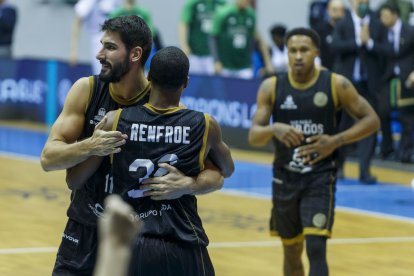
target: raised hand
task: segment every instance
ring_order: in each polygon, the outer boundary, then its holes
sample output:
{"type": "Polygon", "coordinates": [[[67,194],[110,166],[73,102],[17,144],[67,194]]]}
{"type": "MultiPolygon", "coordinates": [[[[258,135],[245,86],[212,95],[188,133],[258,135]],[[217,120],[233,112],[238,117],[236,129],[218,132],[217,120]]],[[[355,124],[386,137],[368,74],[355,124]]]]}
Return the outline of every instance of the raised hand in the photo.
{"type": "Polygon", "coordinates": [[[120,146],[124,145],[128,136],[118,131],[106,131],[104,130],[107,119],[106,115],[95,127],[94,132],[90,138],[90,147],[93,155],[101,156],[105,156],[113,153],[117,153],[121,151],[120,146]]]}
{"type": "Polygon", "coordinates": [[[158,165],[169,172],[163,176],[159,177],[148,178],[144,180],[140,186],[140,190],[148,189],[149,190],[144,192],[144,196],[148,196],[155,200],[167,200],[176,199],[186,194],[192,194],[192,187],[195,185],[196,181],[191,177],[186,176],[180,171],[176,168],[166,163],[162,163],[158,165]]]}
{"type": "Polygon", "coordinates": [[[299,158],[302,158],[304,164],[308,164],[312,165],[322,160],[331,155],[333,151],[338,147],[333,137],[328,135],[317,135],[306,138],[306,142],[307,144],[303,146],[297,148],[297,154],[299,158]]]}
{"type": "Polygon", "coordinates": [[[303,132],[287,124],[279,123],[275,123],[273,126],[273,132],[275,137],[286,146],[289,147],[295,147],[301,145],[304,138],[303,132]]]}

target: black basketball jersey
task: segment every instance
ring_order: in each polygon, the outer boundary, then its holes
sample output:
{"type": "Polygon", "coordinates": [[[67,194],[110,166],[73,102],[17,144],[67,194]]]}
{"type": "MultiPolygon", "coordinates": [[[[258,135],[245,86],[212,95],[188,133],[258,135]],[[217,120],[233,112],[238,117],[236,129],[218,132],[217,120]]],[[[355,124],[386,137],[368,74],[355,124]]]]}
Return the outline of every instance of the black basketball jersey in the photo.
{"type": "MultiPolygon", "coordinates": [[[[295,83],[288,73],[278,75],[276,82],[275,97],[275,101],[273,106],[272,117],[273,122],[278,122],[290,125],[300,130],[304,133],[305,139],[310,136],[321,134],[333,135],[336,130],[336,121],[337,101],[334,83],[335,74],[325,70],[318,71],[316,75],[309,87],[303,87],[300,83],[295,83]]],[[[294,148],[289,148],[274,138],[275,153],[274,168],[284,168],[290,171],[301,173],[320,171],[324,171],[335,167],[334,156],[329,157],[312,166],[303,164],[301,158],[296,157],[294,148]]]]}
{"type": "MultiPolygon", "coordinates": [[[[82,188],[71,192],[71,202],[67,214],[67,216],[85,225],[96,226],[97,217],[102,215],[103,209],[103,200],[109,194],[110,178],[110,164],[109,157],[105,157],[97,171],[89,178],[82,188]]],[[[124,106],[135,105],[141,105],[147,102],[149,98],[150,84],[140,93],[134,98],[128,101],[124,101],[116,97],[113,93],[110,83],[101,81],[98,76],[91,76],[89,79],[91,89],[89,103],[85,115],[84,128],[78,140],[81,140],[92,136],[96,124],[100,122],[107,112],[117,109],[124,106]]]]}
{"type": "Polygon", "coordinates": [[[204,167],[204,157],[208,132],[208,115],[197,111],[177,108],[158,110],[148,104],[142,106],[135,106],[118,111],[119,117],[118,122],[114,122],[113,128],[128,135],[128,139],[121,152],[113,155],[112,173],[113,179],[113,192],[121,195],[128,203],[132,205],[138,216],[144,223],[141,235],[158,236],[167,239],[189,242],[195,244],[208,245],[208,240],[197,212],[197,201],[195,196],[185,195],[178,199],[158,201],[142,196],[142,192],[139,187],[142,180],[149,177],[166,175],[166,171],[157,165],[164,162],[174,166],[188,176],[196,176],[204,167]]]}

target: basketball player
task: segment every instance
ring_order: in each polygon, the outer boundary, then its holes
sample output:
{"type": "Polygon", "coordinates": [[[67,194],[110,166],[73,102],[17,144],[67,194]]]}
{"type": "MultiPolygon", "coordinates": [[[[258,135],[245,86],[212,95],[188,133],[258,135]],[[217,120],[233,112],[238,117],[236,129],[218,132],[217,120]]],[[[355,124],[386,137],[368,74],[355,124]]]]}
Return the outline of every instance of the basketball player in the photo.
{"type": "Polygon", "coordinates": [[[254,146],[262,146],[272,139],[275,146],[275,157],[273,165],[273,205],[270,222],[271,233],[281,237],[284,250],[284,275],[305,275],[301,259],[304,238],[306,242],[306,250],[310,265],[309,275],[316,276],[328,275],[328,267],[326,257],[326,243],[331,234],[334,219],[335,189],[336,178],[335,151],[338,147],[357,141],[379,129],[379,119],[367,101],[359,95],[349,80],[330,71],[317,69],[314,64],[314,59],[318,56],[320,43],[318,33],[306,28],[296,28],[287,33],[286,39],[290,69],[288,73],[264,80],[259,89],[257,97],[257,110],[254,115],[249,135],[249,143],[254,146]],[[335,113],[342,108],[356,119],[355,125],[342,132],[336,133],[335,113]],[[272,117],[272,123],[268,122],[272,117]]]}
{"type": "Polygon", "coordinates": [[[227,178],[233,173],[234,166],[229,149],[222,139],[220,127],[216,121],[207,114],[179,107],[180,95],[188,83],[189,61],[183,51],[175,47],[167,47],[157,52],[152,60],[148,77],[152,84],[152,89],[148,103],[141,106],[136,106],[109,112],[102,129],[111,129],[128,134],[128,139],[121,152],[112,156],[112,174],[115,193],[121,194],[126,201],[133,206],[138,218],[142,219],[144,225],[136,242],[131,264],[130,275],[169,275],[173,276],[214,275],[214,270],[206,248],[208,240],[197,212],[197,202],[195,196],[190,194],[177,194],[176,199],[168,200],[153,200],[160,195],[158,190],[164,184],[142,184],[142,180],[149,177],[163,175],[175,168],[190,176],[196,176],[203,168],[205,158],[208,153],[227,178]]]}
{"type": "MultiPolygon", "coordinates": [[[[119,152],[121,145],[125,144],[127,136],[117,131],[104,131],[95,126],[104,116],[108,111],[117,109],[124,106],[141,105],[147,102],[150,94],[150,84],[144,74],[144,66],[151,50],[152,38],[150,30],[143,20],[136,16],[126,16],[107,20],[102,26],[103,36],[101,40],[102,48],[96,56],[102,65],[101,73],[97,76],[79,79],[72,87],[67,96],[63,110],[52,127],[50,134],[41,155],[41,165],[45,171],[67,169],[68,186],[72,190],[71,201],[67,214],[69,219],[62,237],[62,242],[58,252],[53,275],[91,275],[95,264],[97,244],[96,222],[98,217],[102,216],[103,209],[103,201],[106,196],[113,193],[113,183],[110,172],[109,154],[119,152]],[[105,156],[104,160],[86,174],[82,173],[89,166],[94,166],[94,160],[101,156],[105,156]]],[[[202,193],[221,188],[223,181],[222,176],[218,170],[213,167],[200,173],[199,177],[189,177],[176,170],[163,177],[162,181],[172,185],[158,189],[164,192],[164,198],[169,199],[174,197],[178,189],[180,193],[192,191],[192,193],[202,193]]]]}

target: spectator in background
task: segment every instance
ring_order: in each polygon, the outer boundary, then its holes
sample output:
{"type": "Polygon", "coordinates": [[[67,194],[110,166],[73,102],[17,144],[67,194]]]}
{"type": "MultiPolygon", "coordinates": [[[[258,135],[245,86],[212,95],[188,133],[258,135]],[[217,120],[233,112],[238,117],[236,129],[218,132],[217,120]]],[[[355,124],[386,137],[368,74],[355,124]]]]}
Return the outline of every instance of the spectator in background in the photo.
{"type": "Polygon", "coordinates": [[[109,18],[112,18],[120,16],[132,15],[136,15],[140,17],[146,22],[150,29],[152,33],[155,50],[156,51],[162,48],[164,48],[163,47],[160,36],[158,31],[154,26],[152,20],[151,14],[148,10],[141,6],[136,4],[137,0],[124,0],[124,2],[122,6],[117,8],[109,13],[109,18]]]}
{"type": "Polygon", "coordinates": [[[388,40],[392,47],[393,51],[388,59],[387,68],[385,75],[386,84],[381,91],[381,100],[379,104],[380,109],[378,113],[381,119],[382,138],[381,151],[381,157],[388,160],[394,152],[391,128],[391,122],[390,115],[391,111],[390,98],[390,92],[397,95],[397,105],[399,105],[400,119],[402,130],[400,144],[400,161],[410,163],[414,162],[412,157],[413,153],[413,134],[414,102],[409,100],[407,105],[407,98],[414,98],[414,91],[409,81],[409,76],[414,70],[414,28],[400,19],[398,6],[390,4],[383,4],[380,9],[380,20],[388,28],[388,40]],[[396,93],[397,89],[401,89],[401,93],[396,93]]]}
{"type": "Polygon", "coordinates": [[[332,37],[333,30],[335,25],[338,21],[344,17],[345,13],[345,8],[342,0],[329,0],[327,7],[327,12],[328,16],[327,20],[320,21],[315,25],[313,29],[320,35],[321,41],[320,62],[322,66],[332,71],[333,64],[336,57],[336,53],[331,49],[332,37]]]}
{"type": "Polygon", "coordinates": [[[101,70],[101,64],[96,58],[96,53],[98,53],[101,48],[100,38],[101,39],[100,27],[106,19],[109,12],[113,10],[120,5],[120,0],[79,0],[74,7],[75,13],[76,15],[73,23],[71,41],[69,62],[72,64],[76,64],[78,59],[78,46],[81,27],[83,25],[88,34],[90,41],[91,65],[93,74],[99,74],[101,70]]]}
{"type": "Polygon", "coordinates": [[[213,23],[210,42],[210,49],[215,61],[215,72],[226,77],[234,77],[248,79],[252,78],[254,74],[252,66],[252,58],[254,42],[257,41],[264,61],[267,73],[273,71],[267,46],[256,29],[256,18],[255,13],[251,6],[251,0],[235,0],[235,3],[227,5],[215,11],[213,18],[213,23]]]}
{"type": "Polygon", "coordinates": [[[225,0],[187,0],[183,8],[179,24],[179,30],[180,46],[189,58],[190,62],[190,74],[199,74],[214,75],[214,60],[210,52],[208,44],[209,34],[211,30],[212,22],[212,18],[215,10],[225,4],[225,0]]]}
{"type": "MultiPolygon", "coordinates": [[[[335,62],[333,71],[343,75],[352,81],[358,92],[375,108],[378,106],[377,95],[381,88],[381,83],[379,80],[383,77],[385,66],[385,60],[384,56],[388,55],[391,50],[391,46],[387,40],[387,30],[369,9],[369,0],[351,0],[352,11],[346,14],[343,20],[339,21],[335,26],[333,34],[332,50],[339,55],[335,62]]],[[[359,178],[362,183],[367,184],[371,184],[376,183],[376,178],[370,174],[370,168],[371,160],[373,156],[376,142],[376,135],[375,133],[358,142],[357,147],[360,173],[359,178]]],[[[342,111],[341,121],[338,129],[342,130],[353,124],[354,119],[342,111]]],[[[345,152],[340,150],[338,159],[339,167],[339,171],[342,172],[343,165],[345,158],[345,152]]],[[[341,176],[340,172],[337,176],[341,176]]]]}
{"type": "Polygon", "coordinates": [[[10,4],[5,0],[0,0],[0,58],[12,58],[12,49],[13,35],[16,23],[17,17],[17,11],[15,7],[10,4]]]}
{"type": "Polygon", "coordinates": [[[319,25],[321,23],[326,21],[328,16],[327,13],[327,7],[329,0],[312,0],[309,6],[309,16],[308,21],[309,19],[309,26],[313,29],[315,29],[315,26],[319,25]]]}
{"type": "Polygon", "coordinates": [[[270,32],[273,43],[270,50],[271,61],[275,72],[278,73],[287,72],[288,68],[288,57],[287,48],[285,45],[285,41],[286,27],[281,24],[276,24],[271,28],[270,32]]]}
{"type": "Polygon", "coordinates": [[[398,7],[398,8],[400,12],[400,18],[403,22],[408,23],[409,23],[410,18],[410,14],[414,12],[414,9],[412,1],[408,0],[387,0],[382,4],[390,4],[398,7]]]}

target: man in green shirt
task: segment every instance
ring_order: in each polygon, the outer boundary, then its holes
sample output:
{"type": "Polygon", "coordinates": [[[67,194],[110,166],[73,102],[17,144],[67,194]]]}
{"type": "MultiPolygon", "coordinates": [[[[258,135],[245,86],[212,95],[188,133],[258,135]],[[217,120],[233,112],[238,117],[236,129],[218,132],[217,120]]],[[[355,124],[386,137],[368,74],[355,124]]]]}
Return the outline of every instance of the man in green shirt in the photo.
{"type": "Polygon", "coordinates": [[[255,13],[251,5],[251,0],[235,0],[235,4],[230,4],[217,10],[214,14],[213,19],[213,24],[211,34],[212,38],[210,42],[210,46],[212,54],[215,60],[215,72],[223,76],[230,77],[237,77],[247,79],[253,78],[252,59],[252,55],[254,48],[254,44],[258,45],[264,61],[267,73],[271,73],[273,71],[269,56],[268,47],[260,36],[256,29],[256,18],[255,13]]]}
{"type": "Polygon", "coordinates": [[[225,0],[186,0],[181,16],[179,26],[179,30],[180,44],[181,48],[189,58],[190,62],[190,73],[197,74],[205,74],[210,75],[214,74],[214,61],[211,55],[208,45],[209,34],[211,29],[213,13],[218,8],[225,5],[225,0]]]}

